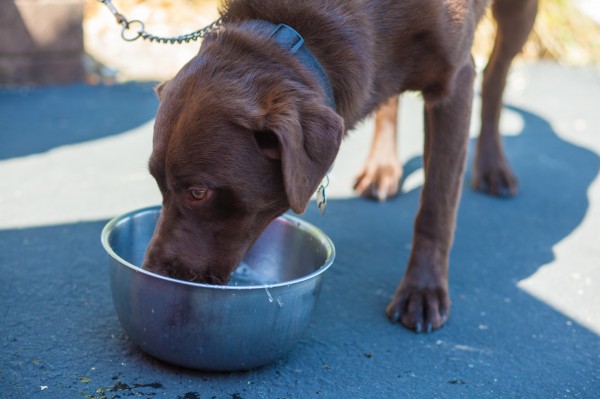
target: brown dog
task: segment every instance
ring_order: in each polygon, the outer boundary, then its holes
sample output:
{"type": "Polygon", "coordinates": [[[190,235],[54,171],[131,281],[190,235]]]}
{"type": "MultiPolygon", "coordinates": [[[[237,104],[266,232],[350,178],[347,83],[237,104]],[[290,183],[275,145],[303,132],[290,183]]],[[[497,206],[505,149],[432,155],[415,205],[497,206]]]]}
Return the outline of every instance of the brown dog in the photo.
{"type": "MultiPolygon", "coordinates": [[[[475,28],[487,5],[487,0],[302,0],[229,0],[224,7],[224,29],[206,38],[199,52],[172,80],[159,87],[160,106],[157,114],[150,168],[163,195],[163,209],[144,261],[144,268],[177,278],[224,285],[240,260],[270,221],[290,208],[301,214],[335,158],[345,132],[387,100],[406,90],[419,90],[425,99],[425,182],[415,223],[412,251],[407,270],[387,310],[388,318],[418,332],[440,328],[449,316],[448,261],[466,156],[475,70],[469,53],[475,28]]],[[[506,162],[498,135],[498,121],[505,78],[511,61],[526,39],[536,14],[537,0],[497,0],[492,7],[499,26],[495,49],[484,78],[482,131],[475,163],[475,187],[496,194],[516,192],[516,183],[506,162]]],[[[362,185],[391,185],[386,191],[396,191],[400,167],[390,173],[376,173],[362,185]]],[[[395,113],[394,99],[386,111],[395,113]]],[[[373,158],[383,150],[373,150],[373,158]]],[[[378,136],[391,138],[389,132],[378,136]]]]}

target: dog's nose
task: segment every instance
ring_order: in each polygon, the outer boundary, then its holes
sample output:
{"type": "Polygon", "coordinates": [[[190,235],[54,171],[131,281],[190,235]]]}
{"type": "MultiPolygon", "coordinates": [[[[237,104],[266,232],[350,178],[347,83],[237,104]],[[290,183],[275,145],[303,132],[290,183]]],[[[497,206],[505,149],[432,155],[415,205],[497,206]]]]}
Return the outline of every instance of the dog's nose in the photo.
{"type": "Polygon", "coordinates": [[[142,268],[153,273],[180,280],[198,283],[217,285],[226,285],[227,279],[211,273],[199,267],[191,267],[182,263],[178,258],[169,257],[168,259],[162,256],[160,251],[154,249],[147,252],[143,261],[142,268]]]}

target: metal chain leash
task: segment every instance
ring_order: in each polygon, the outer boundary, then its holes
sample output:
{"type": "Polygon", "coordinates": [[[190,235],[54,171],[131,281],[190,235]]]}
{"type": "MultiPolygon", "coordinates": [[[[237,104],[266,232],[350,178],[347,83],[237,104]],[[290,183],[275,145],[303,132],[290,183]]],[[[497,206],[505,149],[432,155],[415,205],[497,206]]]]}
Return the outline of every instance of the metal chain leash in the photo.
{"type": "Polygon", "coordinates": [[[217,31],[223,23],[222,18],[220,18],[203,28],[187,34],[173,37],[162,37],[151,34],[145,30],[145,26],[143,22],[139,20],[129,20],[115,8],[111,0],[97,0],[101,3],[105,4],[116,19],[117,23],[122,26],[121,37],[127,41],[134,41],[140,38],[151,42],[168,43],[180,43],[185,42],[187,43],[201,39],[208,34],[217,31]]]}

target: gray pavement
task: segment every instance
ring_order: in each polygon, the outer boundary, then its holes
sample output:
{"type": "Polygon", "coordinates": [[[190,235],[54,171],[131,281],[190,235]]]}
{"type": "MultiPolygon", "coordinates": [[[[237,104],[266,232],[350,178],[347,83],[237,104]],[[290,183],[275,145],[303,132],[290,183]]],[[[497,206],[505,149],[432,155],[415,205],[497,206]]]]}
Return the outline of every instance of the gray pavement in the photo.
{"type": "Polygon", "coordinates": [[[349,187],[367,152],[372,124],[369,120],[348,137],[331,174],[330,202],[323,218],[312,205],[303,217],[323,229],[335,241],[338,257],[326,277],[314,318],[304,337],[289,355],[263,369],[233,373],[208,373],[177,368],[154,359],[137,349],[122,331],[111,303],[106,260],[98,238],[107,218],[161,200],[146,170],[156,103],[150,84],[135,83],[106,87],[74,86],[0,92],[0,398],[17,398],[246,398],[596,398],[600,389],[600,247],[600,81],[597,70],[544,64],[516,65],[509,81],[502,127],[506,148],[523,190],[516,199],[499,201],[464,188],[451,264],[452,317],[447,326],[434,334],[414,334],[388,322],[383,312],[407,263],[422,174],[421,101],[411,94],[402,99],[400,151],[406,173],[402,195],[384,204],[353,197],[349,187]]]}

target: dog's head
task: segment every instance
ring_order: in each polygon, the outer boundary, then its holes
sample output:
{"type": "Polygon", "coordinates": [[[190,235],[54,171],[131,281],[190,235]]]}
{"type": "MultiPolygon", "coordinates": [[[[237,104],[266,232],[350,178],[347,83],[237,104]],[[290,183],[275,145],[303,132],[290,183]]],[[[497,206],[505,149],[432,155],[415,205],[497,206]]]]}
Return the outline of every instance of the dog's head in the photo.
{"type": "Polygon", "coordinates": [[[193,59],[170,81],[158,87],[160,102],[154,129],[153,149],[149,164],[150,172],[157,182],[163,197],[163,208],[144,260],[143,268],[171,277],[205,283],[224,284],[244,255],[270,221],[290,208],[295,212],[302,213],[337,154],[343,134],[343,120],[325,105],[321,94],[308,85],[290,68],[265,55],[231,50],[215,49],[205,42],[206,49],[193,59]]]}

